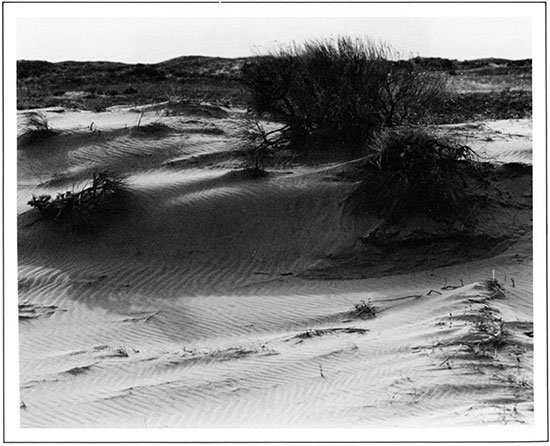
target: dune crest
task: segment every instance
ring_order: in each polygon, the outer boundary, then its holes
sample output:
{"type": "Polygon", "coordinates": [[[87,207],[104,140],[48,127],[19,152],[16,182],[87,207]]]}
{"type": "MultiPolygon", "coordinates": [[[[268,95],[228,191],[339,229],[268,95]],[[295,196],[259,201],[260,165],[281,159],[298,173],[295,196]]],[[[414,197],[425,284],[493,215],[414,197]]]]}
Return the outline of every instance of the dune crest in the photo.
{"type": "Polygon", "coordinates": [[[18,214],[21,422],[24,427],[420,427],[445,425],[533,424],[532,271],[531,137],[529,120],[489,122],[475,127],[453,126],[449,131],[474,133],[489,157],[504,165],[494,174],[501,186],[471,234],[456,227],[455,239],[443,237],[440,226],[426,229],[423,221],[412,220],[398,228],[381,225],[380,219],[350,215],[342,204],[357,181],[346,175],[354,162],[330,161],[314,165],[298,164],[269,169],[269,175],[254,180],[234,172],[241,166],[234,156],[235,136],[242,111],[203,106],[197,109],[181,107],[163,115],[166,103],[135,111],[118,107],[103,113],[45,111],[59,133],[35,145],[18,149],[18,214]],[[39,221],[26,204],[30,196],[76,189],[86,182],[92,172],[106,170],[123,174],[129,191],[125,208],[97,234],[84,237],[39,221]],[[373,317],[357,317],[353,310],[363,302],[376,308],[373,317]],[[160,121],[164,126],[147,133],[136,129],[136,121],[143,112],[142,127],[160,121]],[[478,242],[474,249],[457,250],[462,236],[478,242]],[[423,243],[426,237],[437,240],[433,245],[423,243]],[[494,270],[499,283],[490,280],[494,270]]]}

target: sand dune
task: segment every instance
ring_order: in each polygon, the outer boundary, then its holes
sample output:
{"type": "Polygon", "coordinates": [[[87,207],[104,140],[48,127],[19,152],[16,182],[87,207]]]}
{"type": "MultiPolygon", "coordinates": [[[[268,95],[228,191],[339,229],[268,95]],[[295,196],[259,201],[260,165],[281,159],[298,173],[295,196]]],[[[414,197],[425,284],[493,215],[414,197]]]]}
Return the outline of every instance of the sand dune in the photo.
{"type": "Polygon", "coordinates": [[[451,134],[456,134],[463,138],[466,138],[467,143],[484,159],[499,163],[511,163],[515,162],[528,164],[532,164],[532,137],[531,120],[523,119],[517,119],[515,120],[489,121],[478,123],[472,123],[442,126],[451,134]]]}
{"type": "MultiPolygon", "coordinates": [[[[134,128],[141,113],[120,108],[98,114],[80,112],[46,113],[60,133],[39,144],[18,149],[20,353],[21,426],[28,427],[415,427],[533,422],[532,263],[529,209],[525,209],[525,222],[502,226],[502,234],[514,232],[513,240],[486,258],[399,274],[348,280],[307,275],[333,264],[335,259],[365,250],[360,238],[379,224],[374,218],[355,218],[344,211],[342,202],[355,183],[335,175],[347,165],[331,164],[273,169],[267,177],[251,180],[233,170],[238,164],[231,157],[240,112],[180,109],[177,116],[163,116],[163,104],[145,110],[142,125],[158,121],[169,127],[150,135],[134,128]],[[128,207],[99,234],[88,237],[58,231],[37,219],[25,204],[32,194],[54,193],[82,185],[98,169],[124,174],[128,187],[128,207]],[[352,318],[355,305],[369,301],[376,307],[376,318],[352,318]],[[503,289],[487,284],[494,270],[503,289]],[[93,120],[100,133],[86,129],[93,120]]],[[[451,131],[475,134],[473,142],[498,162],[532,162],[529,122],[490,122],[474,128],[454,126],[451,131]]],[[[495,228],[490,218],[479,227],[495,228]]]]}

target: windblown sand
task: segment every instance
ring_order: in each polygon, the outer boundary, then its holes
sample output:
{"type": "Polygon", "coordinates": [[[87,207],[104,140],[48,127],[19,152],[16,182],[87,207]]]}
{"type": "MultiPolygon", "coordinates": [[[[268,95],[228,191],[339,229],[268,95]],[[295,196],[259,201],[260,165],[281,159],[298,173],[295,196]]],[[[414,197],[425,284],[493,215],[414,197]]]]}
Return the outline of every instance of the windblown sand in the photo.
{"type": "MultiPolygon", "coordinates": [[[[166,103],[138,110],[114,108],[104,113],[51,110],[45,112],[58,135],[18,149],[20,387],[21,427],[414,427],[533,423],[533,316],[531,220],[506,249],[489,258],[396,275],[364,278],[319,278],[307,273],[324,267],[335,255],[360,249],[359,239],[371,223],[349,216],[340,204],[355,184],[334,175],[344,164],[296,165],[275,169],[266,178],[250,179],[235,171],[235,134],[242,119],[241,112],[208,106],[165,113],[166,103]],[[26,204],[33,194],[54,194],[82,186],[97,171],[117,172],[127,178],[130,199],[125,215],[114,219],[102,233],[88,237],[58,231],[39,221],[26,204]],[[355,306],[368,301],[376,308],[376,317],[357,317],[355,306]],[[143,110],[141,128],[158,121],[169,127],[154,133],[135,128],[143,110]],[[503,289],[500,294],[486,284],[494,272],[503,289]],[[485,341],[499,338],[502,345],[485,341]]],[[[469,137],[471,146],[495,162],[532,163],[530,120],[469,123],[447,129],[469,137]]],[[[24,113],[20,113],[20,132],[24,132],[24,113]]]]}

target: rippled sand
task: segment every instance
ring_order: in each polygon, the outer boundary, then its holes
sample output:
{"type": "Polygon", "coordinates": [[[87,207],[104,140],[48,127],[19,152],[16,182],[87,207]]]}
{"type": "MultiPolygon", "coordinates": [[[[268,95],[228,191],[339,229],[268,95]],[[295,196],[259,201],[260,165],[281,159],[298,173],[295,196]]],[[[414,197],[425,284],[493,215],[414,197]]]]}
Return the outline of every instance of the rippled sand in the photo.
{"type": "MultiPolygon", "coordinates": [[[[346,166],[335,163],[274,169],[268,177],[252,180],[235,172],[235,132],[243,115],[239,111],[207,108],[166,117],[162,105],[146,109],[141,126],[160,121],[170,127],[154,134],[135,128],[141,112],[117,107],[106,113],[46,111],[52,127],[62,132],[49,139],[18,150],[20,398],[21,427],[150,427],[315,427],[332,428],[478,426],[488,424],[508,426],[533,423],[533,310],[532,239],[529,223],[507,248],[490,258],[396,275],[350,279],[339,278],[321,279],[306,273],[322,268],[339,253],[361,250],[358,238],[375,223],[347,215],[340,204],[355,184],[333,174],[346,166]],[[97,236],[85,238],[52,230],[34,219],[26,204],[32,194],[53,194],[84,184],[93,171],[114,171],[126,177],[131,199],[126,213],[97,236]],[[356,317],[355,305],[370,301],[376,310],[375,318],[356,317]],[[503,296],[486,283],[494,272],[503,289],[503,296]],[[504,346],[485,342],[503,330],[504,346]]],[[[530,120],[517,120],[448,127],[450,131],[471,134],[472,146],[496,162],[532,162],[530,120]]]]}

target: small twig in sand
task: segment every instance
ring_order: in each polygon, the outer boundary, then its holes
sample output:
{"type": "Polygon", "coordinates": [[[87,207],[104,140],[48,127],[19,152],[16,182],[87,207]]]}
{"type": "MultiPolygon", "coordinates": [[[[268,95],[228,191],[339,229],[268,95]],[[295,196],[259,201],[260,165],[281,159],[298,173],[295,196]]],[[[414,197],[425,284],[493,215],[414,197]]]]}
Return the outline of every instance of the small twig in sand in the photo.
{"type": "Polygon", "coordinates": [[[146,111],[142,111],[138,120],[137,126],[139,129],[141,121],[145,112],[146,111]]]}
{"type": "Polygon", "coordinates": [[[323,370],[321,365],[319,363],[320,375],[323,379],[326,379],[323,373],[323,370]]]}
{"type": "Polygon", "coordinates": [[[310,329],[304,332],[302,332],[287,339],[287,341],[294,339],[298,339],[300,344],[305,339],[310,339],[314,337],[318,337],[330,334],[342,333],[351,334],[365,334],[369,331],[366,329],[354,327],[344,327],[346,328],[334,327],[336,328],[316,329],[310,329]]]}
{"type": "Polygon", "coordinates": [[[144,323],[148,322],[149,320],[160,313],[160,310],[148,316],[143,319],[144,323]]]}
{"type": "Polygon", "coordinates": [[[397,298],[385,299],[374,300],[370,301],[373,303],[378,302],[386,302],[395,301],[413,298],[419,298],[423,296],[421,295],[407,295],[409,296],[395,297],[397,298]]]}
{"type": "Polygon", "coordinates": [[[136,322],[141,321],[145,323],[146,323],[152,318],[160,313],[160,310],[146,316],[138,317],[129,317],[121,321],[122,322],[136,322]]]}
{"type": "Polygon", "coordinates": [[[513,278],[510,279],[512,283],[512,285],[515,289],[515,282],[513,278]]]}
{"type": "Polygon", "coordinates": [[[133,242],[132,243],[133,247],[135,251],[135,256],[140,256],[142,253],[138,246],[133,242]]]}

